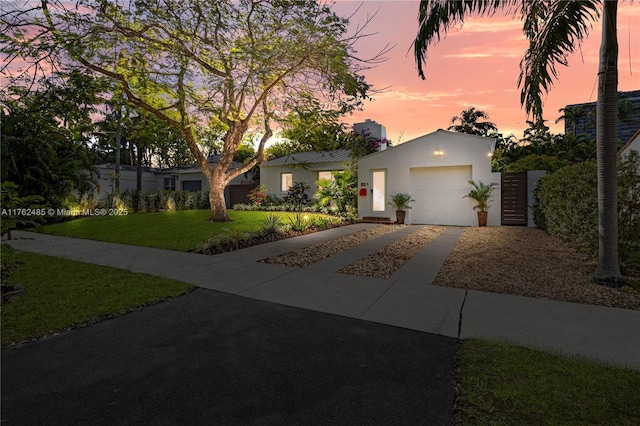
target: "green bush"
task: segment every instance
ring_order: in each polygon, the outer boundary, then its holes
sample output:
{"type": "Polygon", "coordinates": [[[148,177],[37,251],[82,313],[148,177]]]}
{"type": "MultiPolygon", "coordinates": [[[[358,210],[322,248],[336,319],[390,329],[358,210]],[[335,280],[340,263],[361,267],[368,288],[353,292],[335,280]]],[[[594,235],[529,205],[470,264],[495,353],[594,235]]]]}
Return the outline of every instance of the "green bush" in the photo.
{"type": "Polygon", "coordinates": [[[268,199],[267,187],[264,185],[260,185],[255,188],[248,193],[248,198],[252,205],[257,206],[266,206],[268,199]]]}
{"type": "MultiPolygon", "coordinates": [[[[152,193],[148,191],[137,191],[126,191],[122,193],[120,200],[126,208],[131,209],[135,212],[143,211],[150,212],[156,212],[164,210],[194,210],[209,209],[210,205],[208,195],[208,191],[200,191],[194,192],[178,190],[179,191],[162,190],[152,193]]],[[[118,201],[112,193],[109,197],[109,205],[118,201]]]]}
{"type": "Polygon", "coordinates": [[[316,182],[318,189],[313,196],[318,202],[319,206],[327,211],[337,214],[340,213],[347,213],[350,207],[356,208],[357,204],[357,176],[350,171],[332,171],[333,179],[321,179],[316,182]]]}
{"type": "Polygon", "coordinates": [[[43,204],[44,198],[37,195],[20,195],[19,186],[13,182],[6,181],[1,183],[1,194],[2,220],[0,221],[1,227],[1,234],[7,234],[7,239],[12,240],[11,231],[23,227],[33,226],[45,220],[44,214],[46,210],[43,204]]]}
{"type": "MultiPolygon", "coordinates": [[[[539,180],[534,194],[536,201],[534,208],[534,220],[539,227],[547,230],[550,234],[570,243],[579,250],[595,255],[598,253],[598,212],[597,189],[597,166],[594,160],[567,166],[553,173],[545,175],[539,180]]],[[[619,261],[623,263],[640,249],[640,187],[636,177],[640,175],[640,156],[634,150],[631,154],[618,162],[618,210],[619,232],[619,261]]]]}
{"type": "Polygon", "coordinates": [[[309,185],[303,182],[294,182],[292,186],[289,189],[283,200],[285,204],[289,204],[294,206],[294,209],[309,204],[309,197],[308,192],[310,189],[309,185]]]}
{"type": "Polygon", "coordinates": [[[310,228],[311,224],[306,216],[298,213],[291,217],[289,219],[291,225],[291,229],[298,232],[304,232],[310,228]]]}
{"type": "Polygon", "coordinates": [[[550,173],[554,172],[565,166],[569,165],[568,161],[559,158],[555,156],[542,155],[536,154],[530,154],[511,163],[506,166],[506,172],[517,172],[537,170],[545,170],[550,173]]]}
{"type": "Polygon", "coordinates": [[[260,233],[266,237],[274,237],[282,234],[283,230],[283,224],[281,216],[274,213],[270,213],[265,216],[260,229],[260,233]]]}

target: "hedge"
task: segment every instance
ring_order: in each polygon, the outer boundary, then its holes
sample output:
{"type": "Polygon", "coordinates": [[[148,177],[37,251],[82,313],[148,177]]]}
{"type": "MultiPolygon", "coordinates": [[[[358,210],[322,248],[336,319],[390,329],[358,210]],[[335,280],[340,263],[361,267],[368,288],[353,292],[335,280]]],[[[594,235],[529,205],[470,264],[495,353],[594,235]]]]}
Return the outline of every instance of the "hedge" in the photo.
{"type": "MultiPolygon", "coordinates": [[[[545,229],[552,235],[570,243],[577,249],[594,255],[598,254],[598,212],[597,189],[597,166],[593,160],[564,167],[539,179],[534,195],[537,203],[534,207],[534,219],[538,227],[545,229]]],[[[618,161],[618,210],[619,232],[619,258],[623,264],[632,253],[640,250],[640,183],[637,179],[640,174],[640,156],[633,150],[630,155],[618,161]]]]}

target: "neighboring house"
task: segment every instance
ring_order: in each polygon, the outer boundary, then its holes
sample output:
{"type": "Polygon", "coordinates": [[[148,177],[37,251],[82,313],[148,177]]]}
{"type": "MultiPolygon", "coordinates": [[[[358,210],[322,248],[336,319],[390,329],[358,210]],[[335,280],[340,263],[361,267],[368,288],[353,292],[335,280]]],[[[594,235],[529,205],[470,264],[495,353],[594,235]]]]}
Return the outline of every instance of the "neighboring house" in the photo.
{"type": "MultiPolygon", "coordinates": [[[[371,154],[360,159],[358,164],[359,184],[358,213],[359,217],[384,217],[395,220],[395,212],[389,204],[391,196],[396,193],[409,193],[415,200],[406,216],[406,223],[419,224],[477,226],[477,216],[471,199],[463,197],[472,189],[468,180],[481,181],[487,184],[493,182],[500,184],[502,174],[491,172],[491,156],[495,141],[491,138],[439,130],[391,148],[371,154]]],[[[499,187],[492,194],[493,201],[488,216],[488,225],[501,225],[501,192],[499,187]]]]}
{"type": "MultiPolygon", "coordinates": [[[[196,164],[164,169],[146,167],[142,169],[142,190],[153,192],[160,190],[182,190],[194,192],[199,191],[209,191],[210,187],[207,179],[196,164]]],[[[230,182],[225,189],[225,198],[229,209],[233,204],[246,202],[246,193],[257,185],[250,175],[241,174],[230,182]]],[[[99,186],[98,199],[106,199],[108,195],[114,191],[115,164],[103,164],[95,167],[99,173],[99,186]]],[[[137,166],[120,165],[120,192],[132,191],[136,189],[137,166]]],[[[215,164],[220,160],[220,155],[212,155],[208,157],[209,164],[215,164]]],[[[232,162],[230,169],[239,168],[243,164],[236,162],[232,162]]]]}
{"type": "Polygon", "coordinates": [[[347,164],[350,160],[350,151],[345,149],[328,151],[294,153],[288,156],[270,160],[260,165],[260,184],[266,186],[269,195],[281,198],[285,196],[289,188],[296,182],[303,182],[310,187],[309,196],[313,195],[318,188],[316,182],[322,178],[332,179],[332,172],[347,169],[347,164]]]}
{"type": "MultiPolygon", "coordinates": [[[[98,174],[98,178],[99,186],[97,194],[97,198],[103,200],[107,198],[109,194],[113,193],[115,189],[115,164],[111,163],[107,163],[94,166],[98,174]]],[[[136,189],[136,185],[137,167],[129,165],[120,165],[120,188],[121,192],[128,191],[132,191],[136,189]]],[[[158,189],[158,169],[144,167],[142,171],[142,190],[153,192],[158,189]]]]}
{"type": "Polygon", "coordinates": [[[382,142],[378,150],[383,150],[387,148],[386,129],[384,126],[372,120],[367,118],[364,122],[355,123],[353,126],[354,133],[362,134],[372,138],[378,139],[382,142]]]}
{"type": "MultiPolygon", "coordinates": [[[[618,138],[623,141],[630,140],[640,125],[640,90],[633,91],[619,92],[619,99],[626,102],[630,105],[631,109],[628,113],[629,122],[619,121],[617,130],[618,138]]],[[[564,120],[564,127],[565,134],[572,132],[575,126],[577,133],[585,132],[587,139],[593,139],[596,137],[595,112],[597,102],[588,102],[586,103],[571,104],[564,107],[567,109],[575,108],[579,110],[583,109],[592,115],[589,117],[582,117],[575,121],[571,120],[564,120]]]]}
{"type": "Polygon", "coordinates": [[[621,148],[618,152],[618,156],[623,156],[627,155],[630,151],[634,150],[640,153],[640,128],[635,133],[621,148]]]}

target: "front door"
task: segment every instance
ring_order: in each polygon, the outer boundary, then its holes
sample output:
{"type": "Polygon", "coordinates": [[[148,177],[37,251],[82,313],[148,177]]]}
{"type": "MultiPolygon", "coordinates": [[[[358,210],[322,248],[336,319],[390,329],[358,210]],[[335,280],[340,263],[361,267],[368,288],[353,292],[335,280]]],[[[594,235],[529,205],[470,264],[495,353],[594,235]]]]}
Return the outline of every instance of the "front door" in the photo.
{"type": "Polygon", "coordinates": [[[372,173],[372,180],[373,184],[372,189],[372,210],[375,212],[384,212],[386,208],[386,202],[385,204],[386,194],[386,170],[373,170],[372,173]]]}

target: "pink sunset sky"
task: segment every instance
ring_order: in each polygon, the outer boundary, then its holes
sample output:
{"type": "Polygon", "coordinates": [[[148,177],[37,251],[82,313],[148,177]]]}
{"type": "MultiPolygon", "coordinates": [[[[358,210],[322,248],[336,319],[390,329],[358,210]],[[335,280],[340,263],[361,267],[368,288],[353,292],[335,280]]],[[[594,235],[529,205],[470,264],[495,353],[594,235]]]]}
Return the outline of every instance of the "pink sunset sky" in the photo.
{"type": "MultiPolygon", "coordinates": [[[[367,82],[378,89],[389,87],[387,91],[374,95],[374,100],[365,102],[364,109],[342,120],[350,124],[369,118],[385,126],[388,138],[395,144],[450,126],[451,118],[470,106],[485,111],[503,134],[513,133],[519,138],[527,127],[525,110],[520,106],[520,90],[517,86],[520,61],[527,47],[527,42],[522,33],[522,21],[498,13],[493,17],[471,17],[460,27],[452,29],[438,44],[429,47],[425,81],[418,76],[411,46],[417,32],[418,1],[363,1],[337,0],[332,9],[341,16],[347,17],[355,12],[350,22],[353,28],[377,12],[366,33],[376,33],[356,43],[359,57],[371,57],[387,44],[397,46],[386,55],[389,59],[375,68],[364,72],[367,82]]],[[[545,118],[553,133],[563,133],[563,123],[554,122],[562,114],[557,111],[568,104],[596,101],[598,57],[602,23],[596,21],[581,49],[568,58],[569,67],[558,66],[559,78],[544,101],[545,118]]],[[[640,6],[637,1],[633,3],[626,2],[618,4],[619,91],[640,90],[640,6]]]]}

